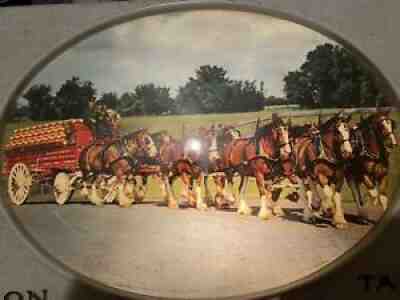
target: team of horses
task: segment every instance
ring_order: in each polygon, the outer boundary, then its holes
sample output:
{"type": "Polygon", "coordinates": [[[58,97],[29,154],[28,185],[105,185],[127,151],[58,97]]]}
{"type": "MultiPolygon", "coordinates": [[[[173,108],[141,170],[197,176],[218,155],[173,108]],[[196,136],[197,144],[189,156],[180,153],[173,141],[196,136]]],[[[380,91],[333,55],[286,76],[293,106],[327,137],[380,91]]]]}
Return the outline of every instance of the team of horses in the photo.
{"type": "Polygon", "coordinates": [[[220,125],[207,128],[202,127],[190,136],[181,141],[177,140],[166,131],[151,134],[144,128],[104,144],[95,144],[88,147],[83,153],[80,162],[83,174],[82,191],[95,204],[117,201],[121,206],[130,206],[134,201],[141,202],[145,196],[149,176],[158,180],[166,205],[171,208],[188,206],[203,210],[213,205],[220,209],[237,207],[237,213],[244,215],[252,214],[246,196],[249,178],[255,178],[260,200],[259,218],[266,220],[276,216],[283,216],[284,212],[279,203],[280,195],[284,187],[280,183],[284,182],[297,188],[296,192],[292,194],[304,202],[303,221],[313,222],[320,216],[329,217],[336,228],[345,228],[347,224],[342,203],[342,188],[346,181],[358,206],[360,222],[368,222],[366,206],[367,202],[361,194],[361,186],[365,186],[368,195],[386,211],[388,204],[387,185],[388,181],[389,155],[398,142],[394,133],[395,124],[388,111],[377,111],[355,123],[350,116],[339,112],[323,122],[319,116],[317,123],[308,123],[304,125],[292,125],[291,120],[285,121],[276,114],[264,125],[258,120],[254,135],[244,138],[239,129],[233,126],[220,125]],[[183,188],[178,198],[175,193],[174,184],[177,179],[181,180],[183,188]],[[208,177],[213,178],[216,189],[215,196],[211,195],[208,177]],[[235,192],[234,181],[235,176],[240,178],[238,193],[235,192]]]}

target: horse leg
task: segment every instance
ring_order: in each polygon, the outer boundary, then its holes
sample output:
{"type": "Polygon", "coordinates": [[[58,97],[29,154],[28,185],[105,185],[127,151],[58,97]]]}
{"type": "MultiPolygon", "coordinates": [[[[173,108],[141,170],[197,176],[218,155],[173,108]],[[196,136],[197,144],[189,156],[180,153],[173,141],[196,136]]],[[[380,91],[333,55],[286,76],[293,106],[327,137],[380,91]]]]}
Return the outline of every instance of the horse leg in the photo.
{"type": "Polygon", "coordinates": [[[168,204],[168,197],[166,189],[166,187],[163,180],[162,179],[162,175],[155,175],[155,177],[160,187],[162,198],[163,201],[167,204],[168,204]]]}
{"type": "Polygon", "coordinates": [[[85,198],[89,195],[89,191],[87,182],[84,180],[83,180],[81,189],[80,190],[81,196],[85,197],[85,198]]]}
{"type": "Polygon", "coordinates": [[[208,182],[208,175],[204,175],[204,182],[205,196],[205,200],[207,204],[207,205],[211,205],[212,203],[212,198],[211,193],[209,189],[208,182]]]}
{"type": "Polygon", "coordinates": [[[162,175],[162,180],[164,183],[164,188],[166,193],[167,203],[169,208],[177,208],[179,207],[178,202],[177,202],[173,192],[172,189],[172,187],[169,176],[165,175],[162,175]]]}
{"type": "Polygon", "coordinates": [[[279,204],[280,195],[282,191],[282,188],[280,188],[273,192],[272,193],[272,202],[273,206],[272,207],[273,213],[274,215],[279,217],[283,217],[285,214],[284,212],[279,204]]]}
{"type": "Polygon", "coordinates": [[[112,176],[111,178],[101,183],[101,189],[106,190],[107,190],[107,192],[104,198],[104,202],[107,203],[111,203],[116,199],[118,191],[120,180],[116,176],[112,176]]]}
{"type": "Polygon", "coordinates": [[[229,174],[229,175],[227,178],[228,186],[229,188],[229,192],[228,193],[224,191],[224,198],[228,200],[230,203],[230,205],[233,205],[236,201],[236,193],[234,189],[234,178],[233,174],[229,174]]]}
{"type": "Polygon", "coordinates": [[[104,203],[104,199],[99,191],[98,185],[101,185],[101,182],[99,181],[103,180],[102,178],[98,177],[96,178],[95,178],[91,185],[90,192],[89,190],[88,196],[89,200],[94,204],[98,206],[103,205],[104,203]]]}
{"type": "Polygon", "coordinates": [[[334,224],[336,228],[341,229],[345,229],[347,226],[347,222],[344,216],[344,213],[342,205],[342,200],[341,191],[343,184],[343,178],[336,183],[333,190],[334,192],[333,198],[335,206],[333,221],[334,224]]]}
{"type": "Polygon", "coordinates": [[[142,176],[141,179],[141,184],[139,187],[138,191],[136,192],[135,199],[136,202],[143,202],[144,199],[147,191],[148,176],[142,176]]]}
{"type": "Polygon", "coordinates": [[[135,200],[135,195],[134,197],[135,191],[134,184],[132,181],[128,180],[126,176],[123,176],[119,178],[117,186],[118,191],[117,198],[119,206],[125,208],[130,207],[135,200]]]}
{"type": "Polygon", "coordinates": [[[204,201],[201,192],[201,184],[204,179],[204,175],[199,175],[198,178],[195,179],[193,183],[193,188],[195,193],[196,203],[196,208],[199,210],[205,210],[208,208],[206,203],[204,201]]]}
{"type": "Polygon", "coordinates": [[[318,174],[318,179],[319,183],[322,188],[324,196],[321,202],[321,204],[322,214],[328,216],[329,218],[333,216],[334,204],[333,200],[334,192],[333,188],[329,183],[329,181],[327,177],[323,174],[318,174]]]}
{"type": "Polygon", "coordinates": [[[377,185],[368,175],[364,175],[363,178],[363,182],[367,189],[367,193],[370,199],[373,201],[374,205],[378,205],[377,204],[379,200],[379,191],[377,185]]]}
{"type": "Polygon", "coordinates": [[[259,219],[267,220],[273,217],[273,214],[271,209],[272,205],[272,194],[270,190],[270,189],[265,187],[264,178],[263,174],[261,173],[260,173],[256,175],[256,182],[260,193],[260,197],[261,205],[260,210],[258,214],[259,219]]]}
{"type": "Polygon", "coordinates": [[[378,193],[379,203],[381,204],[383,211],[386,211],[388,204],[387,190],[388,188],[388,178],[389,177],[385,176],[380,181],[378,185],[378,193]]]}
{"type": "Polygon", "coordinates": [[[225,178],[220,176],[216,176],[214,177],[214,181],[216,188],[216,192],[214,202],[215,200],[215,206],[218,208],[222,208],[223,204],[224,197],[225,183],[225,178]]]}
{"type": "Polygon", "coordinates": [[[347,178],[347,182],[352,194],[353,198],[355,201],[357,206],[359,222],[363,224],[368,224],[368,213],[364,204],[361,193],[360,184],[356,183],[355,179],[351,178],[347,178]]]}
{"type": "Polygon", "coordinates": [[[183,185],[183,188],[181,192],[181,197],[189,206],[194,207],[195,207],[195,200],[190,189],[191,181],[188,174],[184,173],[182,174],[181,174],[180,178],[183,185]]]}
{"type": "MultiPolygon", "coordinates": [[[[303,216],[303,221],[306,223],[315,223],[315,217],[312,211],[311,205],[311,201],[308,192],[312,192],[311,191],[307,189],[303,180],[299,178],[298,177],[299,191],[300,199],[302,200],[304,205],[303,216]]],[[[312,193],[311,195],[311,199],[312,199],[312,193]]]]}
{"type": "Polygon", "coordinates": [[[245,199],[245,195],[247,190],[249,177],[247,176],[241,176],[240,190],[239,195],[239,202],[238,213],[241,215],[251,215],[251,210],[248,205],[245,199]]]}

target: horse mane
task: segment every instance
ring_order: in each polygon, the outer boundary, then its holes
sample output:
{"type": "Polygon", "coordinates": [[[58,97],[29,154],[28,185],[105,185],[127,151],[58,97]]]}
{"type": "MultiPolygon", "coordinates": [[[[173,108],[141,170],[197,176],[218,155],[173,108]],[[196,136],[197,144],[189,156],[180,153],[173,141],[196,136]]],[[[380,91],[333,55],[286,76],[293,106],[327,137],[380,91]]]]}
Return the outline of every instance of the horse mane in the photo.
{"type": "Polygon", "coordinates": [[[129,139],[134,138],[140,133],[144,131],[145,130],[141,128],[141,129],[136,130],[132,132],[128,133],[125,134],[120,137],[119,141],[124,142],[129,139]]]}
{"type": "Polygon", "coordinates": [[[290,132],[290,136],[296,138],[308,135],[311,129],[311,125],[305,124],[307,125],[301,126],[303,125],[293,125],[289,128],[290,132]]]}
{"type": "Polygon", "coordinates": [[[262,136],[272,136],[272,130],[275,125],[272,123],[268,123],[270,124],[267,124],[258,128],[255,135],[262,136]]]}
{"type": "Polygon", "coordinates": [[[371,127],[374,123],[374,118],[375,120],[376,116],[375,114],[372,114],[370,115],[366,118],[362,119],[359,124],[359,127],[363,129],[366,128],[371,128],[371,127]]]}
{"type": "Polygon", "coordinates": [[[277,118],[274,118],[272,122],[269,124],[274,127],[286,126],[286,123],[279,117],[275,117],[277,118]]]}
{"type": "Polygon", "coordinates": [[[320,125],[320,129],[321,133],[323,131],[329,130],[332,126],[333,125],[335,125],[340,118],[338,115],[335,115],[335,116],[329,119],[322,124],[320,125]]]}

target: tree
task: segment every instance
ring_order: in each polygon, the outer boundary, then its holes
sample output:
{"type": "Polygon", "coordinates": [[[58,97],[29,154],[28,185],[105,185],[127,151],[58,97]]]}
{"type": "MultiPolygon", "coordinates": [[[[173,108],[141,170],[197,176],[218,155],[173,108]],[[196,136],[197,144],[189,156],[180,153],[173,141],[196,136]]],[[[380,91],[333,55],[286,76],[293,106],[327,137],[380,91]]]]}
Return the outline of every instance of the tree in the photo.
{"type": "Polygon", "coordinates": [[[328,43],[318,46],[307,54],[306,60],[298,70],[288,73],[284,79],[285,84],[284,91],[289,102],[293,103],[297,103],[307,107],[339,107],[362,106],[373,105],[376,99],[381,97],[380,93],[375,84],[372,76],[365,67],[361,65],[351,53],[342,47],[328,43]]]}
{"type": "Polygon", "coordinates": [[[187,114],[198,113],[240,112],[241,111],[254,111],[263,109],[263,103],[264,99],[263,90],[263,84],[261,84],[261,90],[257,89],[255,81],[234,81],[228,78],[226,69],[216,66],[204,65],[195,71],[195,77],[190,77],[187,83],[182,87],[180,87],[176,100],[178,112],[187,114]]]}
{"type": "Polygon", "coordinates": [[[314,90],[311,85],[311,83],[308,77],[300,71],[295,71],[293,72],[289,72],[287,76],[284,78],[285,84],[284,91],[289,102],[293,104],[293,103],[300,104],[307,107],[314,107],[318,105],[318,100],[314,90]]]}
{"type": "Polygon", "coordinates": [[[55,108],[55,98],[51,94],[51,86],[43,84],[38,85],[34,85],[22,96],[28,101],[29,113],[30,111],[29,117],[33,120],[37,121],[46,120],[53,120],[59,118],[55,108]]]}
{"type": "Polygon", "coordinates": [[[287,99],[279,97],[274,96],[270,96],[265,98],[265,103],[264,101],[265,106],[283,105],[287,105],[290,104],[287,100],[287,99]]]}
{"type": "Polygon", "coordinates": [[[72,77],[72,79],[66,81],[60,88],[56,94],[56,104],[60,115],[62,119],[75,118],[80,118],[84,117],[88,112],[88,100],[96,94],[93,83],[89,81],[82,82],[78,77],[72,77]]]}
{"type": "Polygon", "coordinates": [[[226,76],[227,71],[220,67],[216,66],[204,65],[195,71],[195,77],[190,77],[188,82],[182,87],[180,87],[176,101],[179,108],[180,113],[210,113],[222,111],[226,104],[226,100],[229,86],[231,82],[226,76]]]}
{"type": "Polygon", "coordinates": [[[103,93],[99,101],[107,107],[112,109],[116,109],[118,104],[119,99],[117,94],[113,92],[109,92],[107,93],[103,93]]]}
{"type": "Polygon", "coordinates": [[[123,116],[125,116],[138,115],[143,114],[143,103],[136,97],[135,93],[130,92],[126,92],[121,95],[121,96],[118,102],[118,104],[116,108],[119,113],[123,116]]]}
{"type": "Polygon", "coordinates": [[[169,114],[174,111],[174,102],[170,95],[170,89],[165,87],[157,87],[152,83],[148,84],[144,84],[136,86],[135,91],[136,102],[137,107],[142,106],[142,112],[145,114],[169,114]]]}

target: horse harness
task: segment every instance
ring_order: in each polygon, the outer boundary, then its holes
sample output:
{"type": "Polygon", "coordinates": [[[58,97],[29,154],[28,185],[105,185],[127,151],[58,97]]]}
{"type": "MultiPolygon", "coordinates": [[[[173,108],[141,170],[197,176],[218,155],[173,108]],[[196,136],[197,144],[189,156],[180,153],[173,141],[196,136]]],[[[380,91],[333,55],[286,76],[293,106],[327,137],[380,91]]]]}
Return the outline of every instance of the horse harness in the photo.
{"type": "Polygon", "coordinates": [[[122,139],[118,140],[107,144],[99,154],[103,165],[104,167],[105,165],[107,170],[111,170],[112,166],[118,162],[122,160],[128,161],[129,164],[131,168],[135,169],[137,166],[138,161],[137,160],[132,158],[122,139]],[[105,154],[112,146],[116,146],[119,156],[119,157],[112,161],[107,166],[106,165],[105,160],[105,154]]]}
{"type": "Polygon", "coordinates": [[[365,140],[363,130],[362,128],[357,128],[355,133],[357,141],[359,142],[361,149],[359,155],[361,157],[367,157],[367,158],[376,162],[387,162],[387,158],[385,146],[381,143],[377,137],[375,129],[371,127],[367,128],[369,134],[374,135],[377,141],[377,143],[380,149],[379,149],[378,153],[373,153],[367,148],[365,140]]]}

